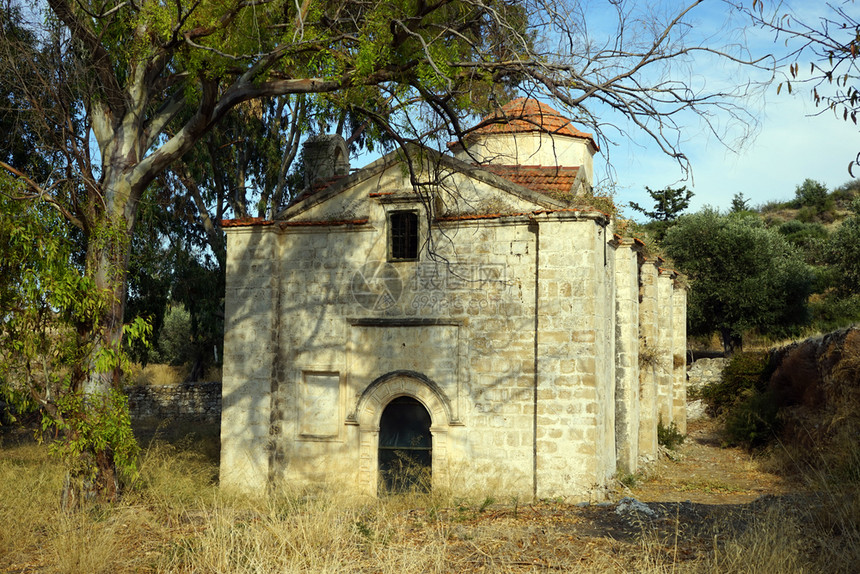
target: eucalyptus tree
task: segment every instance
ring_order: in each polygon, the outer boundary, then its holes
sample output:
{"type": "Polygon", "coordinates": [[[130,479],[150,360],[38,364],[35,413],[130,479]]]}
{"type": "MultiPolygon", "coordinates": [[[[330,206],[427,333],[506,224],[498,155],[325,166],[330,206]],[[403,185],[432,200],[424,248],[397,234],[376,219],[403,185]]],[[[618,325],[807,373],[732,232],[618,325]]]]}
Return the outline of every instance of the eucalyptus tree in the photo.
{"type": "MultiPolygon", "coordinates": [[[[753,84],[739,81],[734,65],[765,69],[765,63],[750,61],[732,38],[723,45],[695,33],[694,20],[703,0],[693,0],[687,5],[616,1],[594,7],[576,0],[256,0],[158,2],[153,0],[47,0],[44,14],[27,21],[21,0],[6,0],[2,16],[30,35],[29,39],[6,33],[0,39],[0,77],[24,94],[23,103],[0,113],[25,117],[36,139],[33,152],[52,155],[52,171],[44,176],[4,160],[0,165],[26,185],[27,191],[15,197],[48,204],[84,239],[83,273],[103,300],[97,313],[77,325],[76,334],[90,352],[78,360],[68,392],[86,395],[86,404],[94,404],[120,381],[121,369],[96,359],[121,347],[131,245],[145,192],[162,178],[174,177],[182,183],[169,190],[197,201],[193,184],[201,179],[189,154],[197,145],[210,144],[213,163],[219,152],[243,153],[229,142],[231,111],[254,117],[269,98],[283,98],[357,118],[366,144],[388,138],[401,147],[410,142],[436,146],[465,135],[463,126],[517,94],[547,99],[593,132],[602,145],[621,133],[648,138],[685,166],[687,161],[680,146],[683,117],[699,118],[719,136],[727,119],[746,127],[756,122],[743,106],[753,84]],[[722,64],[736,90],[716,81],[713,88],[694,79],[693,58],[710,58],[722,64]]],[[[235,214],[251,214],[240,194],[233,194],[235,214]]],[[[103,441],[85,446],[98,457],[111,447],[103,441]]],[[[215,166],[211,178],[226,176],[215,166]]],[[[234,184],[244,185],[241,173],[233,178],[234,184]]],[[[268,203],[280,192],[271,187],[268,203]]]]}

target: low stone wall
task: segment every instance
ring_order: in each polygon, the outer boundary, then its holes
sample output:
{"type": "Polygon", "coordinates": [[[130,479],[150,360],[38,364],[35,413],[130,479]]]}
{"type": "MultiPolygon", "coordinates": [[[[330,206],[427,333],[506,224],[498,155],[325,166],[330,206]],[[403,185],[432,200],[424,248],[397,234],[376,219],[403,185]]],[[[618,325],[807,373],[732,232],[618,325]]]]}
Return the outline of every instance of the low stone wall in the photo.
{"type": "Polygon", "coordinates": [[[725,358],[701,358],[692,363],[688,370],[688,390],[697,390],[703,386],[717,382],[721,379],[722,372],[728,360],[725,358]]]}
{"type": "Polygon", "coordinates": [[[221,390],[222,386],[220,382],[197,382],[171,385],[144,385],[132,387],[126,390],[132,419],[154,418],[159,419],[178,419],[214,422],[220,421],[221,411],[221,390]]]}

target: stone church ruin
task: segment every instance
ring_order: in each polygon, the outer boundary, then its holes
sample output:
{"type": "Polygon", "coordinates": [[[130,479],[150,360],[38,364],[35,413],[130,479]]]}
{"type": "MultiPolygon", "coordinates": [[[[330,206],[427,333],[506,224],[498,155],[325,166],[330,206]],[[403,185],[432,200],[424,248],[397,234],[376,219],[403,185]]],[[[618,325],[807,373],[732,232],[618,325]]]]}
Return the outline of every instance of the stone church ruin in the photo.
{"type": "Polygon", "coordinates": [[[404,459],[415,464],[427,486],[465,492],[477,490],[537,497],[599,498],[616,472],[632,472],[657,454],[657,422],[685,429],[685,351],[686,293],[674,272],[645,256],[640,242],[615,235],[612,218],[594,208],[574,206],[564,198],[590,193],[596,142],[553,109],[532,99],[517,99],[489,117],[448,155],[425,149],[414,151],[419,179],[434,182],[417,194],[398,150],[350,174],[345,143],[336,136],[312,138],[305,156],[311,158],[307,190],[273,219],[225,220],[228,244],[221,444],[221,485],[259,491],[271,483],[328,484],[372,494],[401,487],[396,471],[404,459]]]}

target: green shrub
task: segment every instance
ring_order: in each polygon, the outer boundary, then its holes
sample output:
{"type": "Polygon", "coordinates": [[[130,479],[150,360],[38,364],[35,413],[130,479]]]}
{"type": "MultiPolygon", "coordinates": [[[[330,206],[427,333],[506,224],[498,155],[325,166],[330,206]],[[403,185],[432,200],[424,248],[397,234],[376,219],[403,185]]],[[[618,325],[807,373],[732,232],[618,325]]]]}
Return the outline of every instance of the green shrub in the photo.
{"type": "Polygon", "coordinates": [[[724,440],[727,445],[737,445],[752,448],[762,446],[773,437],[778,426],[778,406],[774,395],[767,387],[773,368],[770,355],[765,352],[746,352],[735,354],[724,368],[720,382],[705,387],[701,393],[711,416],[724,416],[724,440]]]}
{"type": "Polygon", "coordinates": [[[807,223],[796,220],[791,220],[779,226],[776,230],[793,245],[801,250],[807,263],[813,264],[822,261],[824,256],[824,251],[829,235],[826,227],[819,222],[807,223]]]}
{"type": "Polygon", "coordinates": [[[751,448],[762,446],[767,443],[774,437],[778,424],[778,407],[773,393],[769,391],[761,392],[755,389],[750,389],[745,395],[743,399],[729,409],[726,416],[724,427],[724,437],[727,445],[751,448]]]}
{"type": "Polygon", "coordinates": [[[821,183],[807,178],[801,185],[797,186],[795,191],[796,197],[795,202],[798,207],[809,207],[816,211],[820,211],[826,206],[829,194],[827,188],[821,183]]]}
{"type": "Polygon", "coordinates": [[[856,323],[860,322],[860,295],[854,295],[846,297],[840,297],[835,294],[829,294],[827,296],[810,301],[810,309],[812,316],[812,324],[815,329],[821,332],[828,332],[856,323]]]}
{"type": "Polygon", "coordinates": [[[718,416],[725,413],[753,390],[763,391],[772,369],[770,365],[769,354],[761,352],[741,352],[734,355],[724,368],[720,382],[707,385],[701,389],[702,398],[706,404],[708,413],[712,416],[718,416]]]}
{"type": "Polygon", "coordinates": [[[837,188],[831,193],[831,197],[835,200],[840,207],[845,208],[850,205],[853,200],[860,194],[860,179],[854,179],[844,184],[837,188]]]}
{"type": "Polygon", "coordinates": [[[672,422],[667,426],[663,425],[662,419],[658,421],[657,435],[658,433],[658,443],[663,446],[674,451],[685,440],[686,436],[680,432],[674,422],[672,422]]]}

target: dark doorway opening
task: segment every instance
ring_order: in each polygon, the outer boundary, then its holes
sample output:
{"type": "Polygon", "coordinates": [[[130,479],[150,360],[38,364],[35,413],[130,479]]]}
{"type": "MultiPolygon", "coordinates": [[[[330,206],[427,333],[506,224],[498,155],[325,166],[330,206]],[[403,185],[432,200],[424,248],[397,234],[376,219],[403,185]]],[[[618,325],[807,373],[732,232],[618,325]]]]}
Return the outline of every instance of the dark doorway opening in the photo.
{"type": "Polygon", "coordinates": [[[379,445],[379,453],[380,489],[384,492],[429,491],[431,483],[432,449],[432,437],[430,432],[431,420],[429,413],[421,403],[410,397],[398,397],[390,402],[383,411],[380,422],[379,445]]]}

